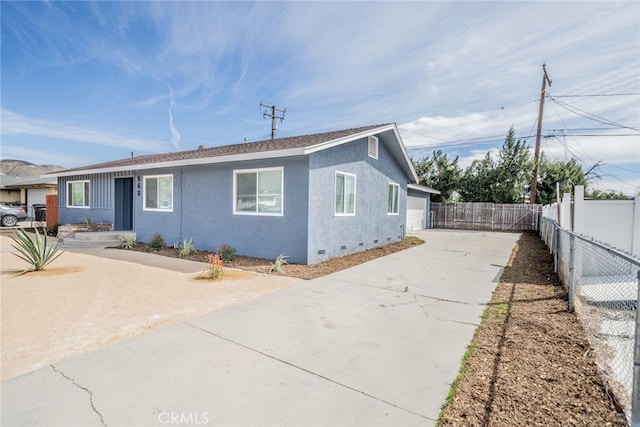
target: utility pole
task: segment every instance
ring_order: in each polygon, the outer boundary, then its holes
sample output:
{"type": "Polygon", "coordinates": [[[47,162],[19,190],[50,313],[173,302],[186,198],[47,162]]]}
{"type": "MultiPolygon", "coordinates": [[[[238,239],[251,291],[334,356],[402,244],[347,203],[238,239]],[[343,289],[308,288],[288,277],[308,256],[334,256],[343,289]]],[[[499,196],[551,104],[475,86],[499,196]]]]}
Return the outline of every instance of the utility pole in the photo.
{"type": "Polygon", "coordinates": [[[277,124],[276,120],[278,119],[282,122],[285,117],[286,109],[279,109],[274,106],[276,105],[269,105],[260,101],[260,106],[265,108],[268,110],[263,111],[263,118],[270,117],[272,122],[271,131],[271,140],[275,139],[275,132],[277,129],[277,124]],[[280,116],[278,115],[278,111],[283,114],[280,116]]]}
{"type": "Polygon", "coordinates": [[[546,64],[542,64],[543,71],[542,84],[538,118],[534,162],[534,166],[531,189],[530,204],[535,204],[536,200],[537,184],[537,179],[539,163],[541,134],[542,130],[542,124],[544,101],[546,94],[546,82],[551,86],[552,82],[549,78],[546,69],[546,64]]]}

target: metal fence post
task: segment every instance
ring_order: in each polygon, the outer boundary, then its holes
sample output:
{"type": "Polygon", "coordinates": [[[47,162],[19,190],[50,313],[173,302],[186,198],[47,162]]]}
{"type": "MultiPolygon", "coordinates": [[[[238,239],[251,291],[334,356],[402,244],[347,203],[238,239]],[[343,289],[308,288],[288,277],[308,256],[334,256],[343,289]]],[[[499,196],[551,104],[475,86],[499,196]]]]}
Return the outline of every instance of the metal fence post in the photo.
{"type": "Polygon", "coordinates": [[[631,427],[640,427],[640,313],[638,310],[638,304],[640,304],[640,272],[639,270],[637,279],[638,289],[638,298],[636,302],[635,331],[634,363],[631,405],[631,427]]]}
{"type": "Polygon", "coordinates": [[[553,227],[552,240],[551,245],[553,249],[554,261],[554,273],[558,274],[558,260],[559,254],[558,256],[559,249],[560,231],[558,227],[554,224],[551,226],[553,227]]]}
{"type": "Polygon", "coordinates": [[[568,308],[570,312],[574,312],[574,303],[575,281],[574,273],[575,269],[575,235],[572,233],[570,233],[570,240],[569,263],[569,286],[568,293],[569,291],[568,299],[569,303],[568,308]]]}

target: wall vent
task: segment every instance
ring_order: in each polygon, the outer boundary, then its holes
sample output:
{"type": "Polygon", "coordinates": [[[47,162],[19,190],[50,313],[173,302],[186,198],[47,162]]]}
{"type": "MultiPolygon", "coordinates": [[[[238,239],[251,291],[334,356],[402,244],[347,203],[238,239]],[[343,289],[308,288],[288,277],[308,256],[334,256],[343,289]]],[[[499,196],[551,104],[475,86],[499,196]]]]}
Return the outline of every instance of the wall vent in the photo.
{"type": "Polygon", "coordinates": [[[318,250],[317,253],[318,255],[322,255],[325,254],[325,249],[320,249],[322,250],[318,250]]]}
{"type": "Polygon", "coordinates": [[[374,240],[374,244],[376,244],[380,241],[377,239],[376,239],[374,240]]]}
{"type": "Polygon", "coordinates": [[[375,159],[378,159],[378,138],[375,136],[369,136],[368,139],[368,156],[375,159]]]}
{"type": "Polygon", "coordinates": [[[346,245],[342,245],[341,244],[340,249],[343,250],[347,249],[347,246],[346,245]]]}
{"type": "Polygon", "coordinates": [[[364,242],[360,242],[359,245],[359,247],[363,247],[364,246],[364,242]]]}

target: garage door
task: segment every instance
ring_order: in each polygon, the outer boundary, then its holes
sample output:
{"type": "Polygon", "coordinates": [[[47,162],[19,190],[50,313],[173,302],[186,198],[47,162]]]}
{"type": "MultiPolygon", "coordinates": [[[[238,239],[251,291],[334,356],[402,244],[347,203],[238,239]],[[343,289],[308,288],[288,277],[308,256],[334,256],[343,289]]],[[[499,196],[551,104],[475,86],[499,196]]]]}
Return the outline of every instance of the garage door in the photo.
{"type": "Polygon", "coordinates": [[[28,213],[29,217],[33,217],[33,209],[32,204],[46,204],[46,196],[51,193],[49,189],[27,189],[26,201],[28,208],[28,213]]]}
{"type": "Polygon", "coordinates": [[[406,222],[407,226],[407,231],[418,230],[426,228],[426,199],[422,197],[407,196],[407,218],[406,222]]]}

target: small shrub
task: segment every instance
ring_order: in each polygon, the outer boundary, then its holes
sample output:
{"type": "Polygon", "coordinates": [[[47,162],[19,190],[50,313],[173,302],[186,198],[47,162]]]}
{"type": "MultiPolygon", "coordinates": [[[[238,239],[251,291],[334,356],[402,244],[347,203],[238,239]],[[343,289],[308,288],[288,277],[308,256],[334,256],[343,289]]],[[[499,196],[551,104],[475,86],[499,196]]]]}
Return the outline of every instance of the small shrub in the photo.
{"type": "Polygon", "coordinates": [[[17,251],[14,255],[24,260],[31,265],[31,269],[24,270],[23,274],[29,271],[39,271],[44,270],[45,266],[52,262],[64,252],[60,250],[60,242],[48,247],[47,242],[47,237],[46,228],[41,235],[37,228],[35,230],[35,240],[32,240],[28,233],[23,229],[19,229],[16,234],[9,237],[16,243],[12,245],[17,251]]]}
{"type": "Polygon", "coordinates": [[[136,242],[136,235],[133,233],[123,233],[123,234],[119,236],[120,242],[120,246],[126,249],[131,249],[135,246],[136,242]]]}
{"type": "Polygon", "coordinates": [[[90,217],[88,217],[84,219],[84,223],[87,225],[90,225],[94,223],[93,219],[90,217]]]}
{"type": "Polygon", "coordinates": [[[228,263],[232,262],[235,258],[236,250],[235,248],[225,243],[223,243],[218,250],[218,253],[220,257],[223,261],[224,263],[228,263]]]}
{"type": "Polygon", "coordinates": [[[53,237],[57,236],[58,232],[59,224],[55,223],[57,224],[52,224],[52,226],[46,230],[48,235],[53,237]]]}
{"type": "Polygon", "coordinates": [[[180,257],[189,255],[192,253],[198,253],[195,247],[195,245],[193,241],[193,238],[188,239],[188,240],[185,238],[181,246],[181,248],[179,254],[180,257]]]}
{"type": "Polygon", "coordinates": [[[223,270],[224,262],[218,254],[209,254],[205,257],[208,264],[204,270],[199,277],[203,279],[217,279],[221,278],[223,274],[223,270]]]}
{"type": "Polygon", "coordinates": [[[164,240],[160,234],[156,232],[153,232],[153,233],[150,240],[148,244],[148,249],[156,251],[161,249],[165,247],[166,245],[165,241],[164,240]]]}
{"type": "Polygon", "coordinates": [[[269,275],[270,274],[275,271],[281,274],[286,274],[284,267],[285,264],[289,264],[287,260],[288,256],[286,256],[282,252],[276,259],[272,264],[271,262],[271,267],[269,271],[269,275]]]}

